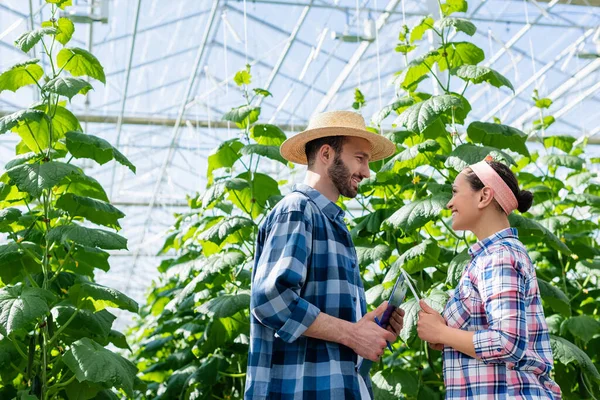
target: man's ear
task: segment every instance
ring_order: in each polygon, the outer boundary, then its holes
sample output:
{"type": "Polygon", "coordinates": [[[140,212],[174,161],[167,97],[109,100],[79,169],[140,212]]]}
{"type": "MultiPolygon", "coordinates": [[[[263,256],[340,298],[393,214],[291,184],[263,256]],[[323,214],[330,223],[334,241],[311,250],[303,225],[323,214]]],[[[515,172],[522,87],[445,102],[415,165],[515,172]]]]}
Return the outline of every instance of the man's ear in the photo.
{"type": "Polygon", "coordinates": [[[328,165],[334,158],[334,151],[332,147],[326,144],[319,149],[318,155],[321,160],[323,164],[328,165]]]}
{"type": "Polygon", "coordinates": [[[478,208],[481,209],[486,207],[492,202],[494,198],[494,194],[493,189],[492,189],[488,187],[484,187],[480,192],[479,197],[478,208]]]}

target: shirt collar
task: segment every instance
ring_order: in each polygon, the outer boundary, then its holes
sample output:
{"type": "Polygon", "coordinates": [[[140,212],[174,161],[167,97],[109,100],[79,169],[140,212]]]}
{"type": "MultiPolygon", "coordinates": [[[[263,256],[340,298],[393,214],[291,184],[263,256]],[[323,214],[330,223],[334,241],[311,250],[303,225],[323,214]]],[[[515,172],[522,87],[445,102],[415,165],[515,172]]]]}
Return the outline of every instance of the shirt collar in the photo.
{"type": "Polygon", "coordinates": [[[490,246],[495,243],[504,239],[511,238],[518,239],[518,233],[517,229],[513,228],[506,228],[486,238],[479,241],[470,247],[468,251],[471,257],[475,257],[485,250],[490,246]]]}
{"type": "Polygon", "coordinates": [[[317,190],[305,184],[296,184],[293,188],[294,191],[300,192],[304,194],[314,202],[321,211],[325,215],[332,220],[339,218],[343,220],[345,213],[340,207],[331,201],[323,195],[317,190]]]}

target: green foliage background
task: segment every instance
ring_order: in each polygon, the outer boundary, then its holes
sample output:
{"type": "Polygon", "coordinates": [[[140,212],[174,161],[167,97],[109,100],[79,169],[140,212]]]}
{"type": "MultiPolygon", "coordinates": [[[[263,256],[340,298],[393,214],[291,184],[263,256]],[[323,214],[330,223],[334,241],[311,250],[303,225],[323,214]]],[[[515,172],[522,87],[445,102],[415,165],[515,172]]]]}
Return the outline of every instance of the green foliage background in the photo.
{"type": "Polygon", "coordinates": [[[41,28],[22,34],[14,45],[25,53],[40,44],[50,67],[45,72],[37,58],[13,66],[0,74],[0,93],[6,90],[14,92],[28,85],[36,85],[41,100],[25,109],[0,118],[0,134],[15,134],[23,140],[15,148],[16,157],[5,164],[0,183],[0,398],[26,400],[66,399],[71,400],[133,398],[135,389],[144,389],[144,384],[136,376],[138,370],[132,362],[105,347],[110,344],[121,349],[129,348],[124,334],[111,328],[116,317],[106,308],[118,308],[137,313],[138,304],[122,293],[94,282],[95,269],[110,270],[108,250],[127,249],[127,240],[117,233],[124,214],[112,205],[100,183],[72,163],[73,159],[86,158],[102,164],[115,160],[135,172],[135,167],[116,149],[103,139],[83,133],[79,121],[67,108],[67,100],[93,89],[90,78],[105,84],[104,68],[95,57],[84,49],[67,46],[74,32],[73,22],[66,18],[58,18],[58,10],[71,5],[71,0],[48,0],[52,19],[43,23],[41,28]]]}
{"type": "MultiPolygon", "coordinates": [[[[567,400],[600,397],[600,347],[598,217],[600,209],[600,188],[588,166],[599,161],[586,155],[586,139],[547,135],[546,130],[555,120],[548,112],[552,101],[533,95],[541,117],[527,133],[506,125],[475,121],[466,124],[473,105],[463,95],[470,84],[512,88],[511,82],[495,70],[479,65],[485,60],[484,52],[468,40],[477,29],[470,21],[454,16],[468,9],[465,0],[450,0],[440,5],[442,18],[425,17],[415,27],[402,27],[396,50],[408,63],[395,77],[397,96],[370,121],[376,133],[385,119],[394,117],[394,131],[385,133],[397,146],[398,151],[392,158],[371,164],[373,175],[360,184],[360,194],[353,204],[362,210],[358,213],[349,211],[348,223],[357,248],[369,304],[374,307],[387,297],[401,265],[414,279],[419,291],[440,312],[469,259],[465,250],[475,242],[475,237],[449,230],[450,213],[444,208],[451,195],[450,183],[466,165],[480,161],[489,154],[513,167],[522,187],[535,193],[535,204],[528,213],[511,215],[510,223],[517,228],[535,263],[555,359],[555,377],[567,400]],[[426,32],[431,30],[439,39],[440,47],[421,56],[411,57],[426,32]],[[433,78],[441,92],[435,96],[418,90],[420,82],[433,78]],[[528,137],[539,144],[533,148],[526,145],[528,137]]],[[[240,137],[224,142],[209,155],[206,191],[188,199],[190,211],[178,215],[161,252],[176,255],[159,265],[160,277],[151,288],[149,299],[130,334],[141,379],[148,383],[147,390],[137,392],[138,398],[161,399],[242,398],[248,347],[250,278],[257,227],[285,191],[282,183],[263,173],[265,163],[281,163],[280,168],[294,168],[279,156],[278,148],[286,136],[277,126],[259,123],[260,111],[255,98],[272,94],[253,86],[249,68],[239,72],[235,78],[245,102],[222,117],[240,127],[240,137]]],[[[443,399],[441,353],[430,350],[416,335],[417,302],[410,296],[403,306],[407,314],[401,338],[372,371],[376,399],[443,399]]],[[[359,110],[365,105],[365,96],[357,89],[352,107],[359,110]]]]}

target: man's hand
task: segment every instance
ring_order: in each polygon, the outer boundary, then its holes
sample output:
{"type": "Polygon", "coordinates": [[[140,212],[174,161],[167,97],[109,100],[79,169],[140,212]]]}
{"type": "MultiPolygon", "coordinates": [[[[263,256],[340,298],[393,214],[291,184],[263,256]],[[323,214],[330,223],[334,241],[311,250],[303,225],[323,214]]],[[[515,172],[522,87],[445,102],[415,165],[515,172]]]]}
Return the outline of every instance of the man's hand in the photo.
{"type": "MultiPolygon", "coordinates": [[[[417,331],[419,338],[434,345],[442,344],[443,349],[443,341],[442,334],[446,325],[445,319],[435,310],[428,305],[424,300],[420,300],[420,304],[421,310],[418,314],[417,331]]],[[[439,348],[433,348],[437,350],[439,348]]]]}
{"type": "Polygon", "coordinates": [[[388,327],[387,328],[388,331],[396,335],[396,338],[400,333],[400,332],[403,327],[403,318],[405,314],[404,310],[398,307],[393,313],[390,318],[388,327]]]}
{"type": "MultiPolygon", "coordinates": [[[[396,340],[397,335],[379,326],[375,321],[375,316],[381,316],[385,310],[388,303],[384,302],[376,309],[366,314],[359,321],[354,324],[352,334],[347,345],[355,351],[360,357],[376,362],[383,353],[387,345],[386,341],[392,342],[396,340]]],[[[395,326],[402,325],[402,319],[400,315],[400,321],[395,321],[395,326]]]]}

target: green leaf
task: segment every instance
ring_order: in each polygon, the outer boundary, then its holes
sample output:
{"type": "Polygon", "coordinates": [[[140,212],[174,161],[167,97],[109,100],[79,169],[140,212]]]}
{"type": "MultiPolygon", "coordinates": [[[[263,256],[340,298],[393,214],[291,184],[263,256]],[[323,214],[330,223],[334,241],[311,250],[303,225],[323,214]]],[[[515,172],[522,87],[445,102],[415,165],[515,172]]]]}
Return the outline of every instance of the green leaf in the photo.
{"type": "Polygon", "coordinates": [[[452,151],[445,162],[446,167],[451,168],[460,173],[465,168],[482,160],[488,155],[490,155],[497,161],[501,161],[507,164],[516,164],[512,157],[507,154],[492,147],[484,146],[479,146],[466,143],[468,144],[461,144],[452,151]]]}
{"type": "Polygon", "coordinates": [[[19,125],[20,122],[31,122],[33,121],[40,122],[45,115],[42,111],[34,109],[25,109],[5,116],[0,119],[0,134],[6,133],[6,132],[19,125]]]}
{"type": "Polygon", "coordinates": [[[45,315],[49,312],[49,308],[48,303],[54,300],[54,295],[50,292],[40,288],[24,287],[20,284],[16,286],[7,286],[0,289],[0,333],[5,336],[9,335],[16,331],[29,330],[33,325],[37,319],[45,315]]]}
{"type": "Polygon", "coordinates": [[[267,200],[273,196],[277,195],[281,195],[277,181],[265,174],[259,173],[252,174],[253,179],[250,181],[250,173],[246,172],[237,176],[238,180],[244,180],[248,183],[243,189],[239,190],[228,188],[229,197],[227,198],[239,208],[252,215],[252,218],[256,218],[267,210],[267,200]]]}
{"type": "Polygon", "coordinates": [[[365,106],[366,105],[366,101],[364,96],[362,92],[357,88],[355,88],[354,98],[354,102],[352,106],[355,110],[359,110],[365,106]]]}
{"type": "Polygon", "coordinates": [[[260,114],[261,108],[259,107],[249,105],[246,105],[234,108],[233,108],[222,117],[222,120],[234,122],[239,127],[243,129],[257,121],[260,114]]]}
{"type": "Polygon", "coordinates": [[[86,94],[93,87],[85,80],[80,78],[68,77],[61,77],[59,76],[47,82],[43,89],[46,91],[67,97],[70,101],[75,94],[86,94]]]}
{"type": "Polygon", "coordinates": [[[41,272],[41,267],[39,263],[42,257],[41,249],[37,244],[29,242],[22,242],[20,243],[10,242],[0,246],[0,279],[6,284],[12,283],[15,279],[23,276],[27,272],[32,274],[41,272]],[[38,261],[33,258],[32,255],[36,257],[38,261]]]}
{"type": "Polygon", "coordinates": [[[137,313],[139,308],[137,302],[117,290],[91,282],[78,283],[70,287],[69,292],[69,297],[73,303],[79,307],[95,311],[101,311],[108,307],[118,308],[137,313]]]}
{"type": "Polygon", "coordinates": [[[547,98],[543,98],[541,99],[535,99],[535,106],[538,108],[542,109],[546,109],[550,107],[553,103],[553,102],[551,99],[547,98]]]}
{"type": "Polygon", "coordinates": [[[45,35],[55,35],[58,33],[57,29],[50,27],[40,28],[29,32],[24,33],[20,36],[19,36],[15,42],[15,46],[21,50],[26,53],[30,51],[42,38],[45,35]]]}
{"type": "Polygon", "coordinates": [[[468,9],[468,4],[466,0],[447,0],[445,4],[441,4],[442,15],[447,16],[456,12],[466,12],[468,9]]]}
{"type": "Polygon", "coordinates": [[[128,167],[132,172],[136,173],[136,167],[117,149],[104,139],[95,136],[82,133],[83,132],[70,131],[65,134],[67,148],[72,155],[77,158],[88,158],[97,162],[102,165],[113,159],[123,165],[128,167]]]}
{"type": "Polygon", "coordinates": [[[232,316],[240,311],[249,309],[250,305],[250,294],[245,292],[240,292],[230,295],[227,294],[216,297],[203,304],[196,309],[197,312],[204,314],[212,318],[224,318],[232,316]]]}
{"type": "Polygon", "coordinates": [[[9,208],[0,210],[0,232],[13,232],[9,225],[14,222],[18,221],[22,214],[20,210],[15,208],[9,208]]]}
{"type": "Polygon", "coordinates": [[[567,296],[562,290],[548,282],[542,279],[538,278],[538,284],[543,301],[547,303],[551,308],[565,317],[569,317],[571,314],[571,310],[569,298],[567,296]]]}
{"type": "Polygon", "coordinates": [[[209,178],[209,182],[212,182],[213,171],[222,168],[231,168],[234,164],[241,156],[240,151],[244,146],[238,139],[231,139],[220,144],[217,149],[212,151],[208,158],[208,166],[207,177],[209,178]]]}
{"type": "Polygon", "coordinates": [[[400,44],[401,45],[397,45],[394,50],[397,52],[404,54],[407,54],[417,48],[417,46],[416,45],[412,45],[400,44]]]}
{"type": "Polygon", "coordinates": [[[65,391],[67,395],[67,400],[87,400],[92,399],[97,400],[96,394],[104,389],[101,385],[93,384],[86,382],[79,382],[75,380],[65,387],[65,391]]]}
{"type": "Polygon", "coordinates": [[[375,373],[371,379],[373,388],[374,398],[378,400],[396,400],[405,398],[406,395],[412,396],[416,396],[419,390],[419,382],[413,371],[409,371],[401,368],[386,368],[375,373]]]}
{"type": "Polygon", "coordinates": [[[400,268],[404,269],[409,275],[431,266],[437,265],[439,262],[438,258],[440,253],[440,248],[435,240],[427,239],[420,243],[415,245],[403,253],[392,265],[385,277],[384,282],[395,281],[400,273],[400,268]]]}
{"type": "Polygon", "coordinates": [[[558,336],[550,335],[550,342],[554,359],[565,365],[572,363],[579,367],[590,377],[596,381],[600,381],[600,374],[592,361],[586,353],[575,345],[567,340],[558,336]]]}
{"type": "Polygon", "coordinates": [[[564,135],[563,136],[557,135],[559,136],[548,136],[543,138],[543,143],[545,148],[553,147],[561,150],[568,154],[572,150],[574,142],[576,141],[576,137],[564,135]]]}
{"type": "Polygon", "coordinates": [[[556,154],[552,155],[547,155],[540,158],[540,162],[546,165],[556,167],[560,166],[576,170],[581,170],[584,164],[584,160],[576,156],[568,155],[559,155],[556,154]]]}
{"type": "Polygon", "coordinates": [[[250,73],[246,70],[241,70],[236,73],[234,77],[234,81],[238,86],[249,85],[251,82],[251,77],[250,73]]]}
{"type": "Polygon", "coordinates": [[[376,126],[380,126],[384,119],[390,115],[393,110],[399,113],[403,111],[407,108],[415,103],[415,100],[409,96],[398,99],[392,103],[382,108],[372,119],[372,123],[376,126]]]}
{"type": "Polygon", "coordinates": [[[551,232],[536,221],[532,219],[512,213],[509,217],[509,221],[512,227],[517,228],[519,232],[520,239],[530,236],[537,244],[542,236],[543,242],[552,248],[567,255],[571,255],[572,253],[570,249],[557,237],[551,232]]]}
{"type": "MultiPolygon", "coordinates": [[[[21,123],[13,129],[23,140],[29,149],[39,152],[40,149],[45,149],[50,146],[49,117],[46,117],[46,121],[36,122],[38,121],[24,121],[28,124],[21,123]]],[[[47,108],[45,104],[41,104],[34,107],[37,109],[44,112],[47,116],[52,115],[52,143],[56,143],[60,139],[64,137],[65,133],[71,130],[82,130],[77,118],[68,110],[64,107],[60,106],[52,106],[47,108]]]]}
{"type": "Polygon", "coordinates": [[[71,305],[61,304],[51,310],[58,328],[60,329],[64,326],[63,332],[74,340],[84,337],[90,337],[101,340],[105,340],[110,335],[111,329],[116,317],[106,310],[95,312],[85,309],[81,309],[77,312],[77,308],[71,305]],[[71,318],[71,323],[66,324],[71,318]]]}
{"type": "Polygon", "coordinates": [[[477,30],[475,25],[467,19],[451,17],[445,17],[440,20],[436,21],[435,28],[440,31],[446,28],[450,27],[454,27],[457,32],[463,32],[470,36],[473,36],[477,30]]]}
{"type": "Polygon", "coordinates": [[[89,221],[94,223],[116,229],[121,229],[118,220],[126,216],[120,210],[108,203],[86,197],[79,196],[71,193],[66,193],[59,198],[56,203],[56,207],[67,212],[72,216],[79,216],[85,218],[89,221]]]}
{"type": "Polygon", "coordinates": [[[438,59],[438,64],[440,71],[457,68],[463,65],[475,65],[484,60],[485,58],[484,52],[477,46],[469,42],[452,42],[437,50],[440,55],[438,59]]]}
{"type": "Polygon", "coordinates": [[[383,223],[394,229],[398,229],[407,235],[422,227],[430,221],[437,219],[445,208],[451,196],[447,194],[440,194],[416,200],[405,205],[397,211],[383,223]]]}
{"type": "Polygon", "coordinates": [[[7,173],[11,180],[21,191],[26,192],[35,198],[39,198],[44,190],[51,189],[57,185],[68,175],[81,173],[80,169],[70,164],[66,164],[61,162],[52,161],[43,164],[37,163],[19,165],[8,170],[7,173]]]}
{"type": "Polygon", "coordinates": [[[108,197],[101,184],[93,178],[82,173],[80,174],[72,174],[65,177],[61,182],[57,190],[57,194],[63,193],[65,192],[77,194],[77,195],[91,197],[108,203],[108,197]]]}
{"type": "Polygon", "coordinates": [[[433,124],[440,119],[441,114],[454,108],[462,108],[464,103],[458,98],[451,95],[441,95],[432,97],[424,101],[415,104],[407,109],[395,120],[394,124],[405,126],[408,130],[419,133],[423,132],[433,124]]]}
{"type": "Polygon", "coordinates": [[[60,17],[57,22],[58,28],[58,33],[56,36],[56,40],[60,42],[63,46],[67,44],[71,39],[75,30],[73,22],[69,19],[64,17],[60,17]]]}
{"type": "MultiPolygon", "coordinates": [[[[400,307],[405,311],[403,327],[399,335],[402,340],[406,342],[415,336],[418,318],[418,313],[421,309],[418,300],[413,297],[403,303],[400,307]]],[[[448,295],[444,292],[438,289],[433,289],[428,297],[424,298],[426,303],[440,313],[443,311],[448,299],[448,295]]]]}
{"type": "Polygon", "coordinates": [[[72,6],[72,0],[44,0],[47,2],[45,3],[56,4],[60,9],[64,10],[67,6],[72,6]]]}
{"type": "Polygon", "coordinates": [[[401,84],[401,87],[408,90],[423,79],[430,71],[438,60],[440,56],[437,51],[431,51],[413,60],[409,63],[405,73],[404,74],[404,78],[401,84]]]}
{"type": "Polygon", "coordinates": [[[250,131],[250,138],[254,139],[258,144],[268,146],[279,146],[286,140],[286,136],[284,132],[277,126],[269,124],[255,124],[250,131]]]}
{"type": "Polygon", "coordinates": [[[384,244],[372,244],[368,246],[356,246],[356,250],[358,261],[361,266],[367,266],[372,264],[377,261],[382,260],[388,259],[391,255],[391,251],[390,247],[384,244]]]}
{"type": "Polygon", "coordinates": [[[587,344],[595,335],[600,333],[600,322],[590,316],[586,315],[578,315],[580,316],[571,317],[567,319],[564,323],[564,327],[574,336],[580,339],[587,344]]]}
{"type": "Polygon", "coordinates": [[[411,31],[410,36],[410,43],[414,43],[416,41],[421,40],[426,31],[430,29],[434,26],[434,19],[430,16],[424,16],[419,22],[411,31]]]}
{"type": "Polygon", "coordinates": [[[76,247],[71,256],[74,262],[66,262],[64,267],[65,271],[70,271],[79,274],[94,277],[94,270],[97,268],[103,271],[108,272],[110,268],[108,261],[109,253],[96,248],[76,245],[76,247]]]}
{"type": "Polygon", "coordinates": [[[239,216],[232,216],[234,217],[224,218],[198,235],[198,239],[204,241],[210,241],[218,245],[219,245],[232,234],[239,232],[242,228],[255,225],[253,221],[247,218],[239,216]]]}
{"type": "Polygon", "coordinates": [[[188,387],[192,386],[196,384],[207,387],[211,386],[212,382],[215,382],[218,378],[218,373],[226,368],[227,363],[223,357],[218,355],[212,355],[208,360],[201,364],[199,368],[190,376],[185,384],[188,387]]]}
{"type": "Polygon", "coordinates": [[[281,156],[279,146],[272,146],[257,144],[248,144],[243,147],[240,151],[242,155],[247,155],[256,154],[282,163],[287,166],[288,162],[281,156]]]}
{"type": "Polygon", "coordinates": [[[450,263],[448,269],[446,281],[447,284],[453,287],[455,287],[461,279],[464,269],[468,266],[472,259],[470,255],[466,249],[460,253],[455,256],[450,263]]]}
{"type": "Polygon", "coordinates": [[[505,125],[500,124],[475,121],[470,124],[467,129],[467,136],[475,143],[479,143],[488,146],[494,147],[498,149],[509,149],[525,156],[530,157],[529,152],[526,146],[527,135],[523,132],[515,128],[505,125]]]}
{"type": "Polygon", "coordinates": [[[86,50],[79,48],[63,48],[57,55],[58,68],[63,68],[74,76],[88,76],[98,80],[103,83],[106,83],[106,80],[104,70],[97,58],[86,50]]]}
{"type": "Polygon", "coordinates": [[[15,92],[20,88],[28,85],[35,84],[43,75],[43,69],[38,64],[40,59],[34,59],[14,65],[0,75],[0,93],[5,90],[9,90],[15,92]]]}
{"type": "Polygon", "coordinates": [[[79,382],[87,381],[97,383],[109,384],[112,387],[123,389],[130,397],[133,397],[133,384],[134,378],[137,372],[137,368],[129,361],[117,354],[105,349],[99,344],[88,338],[82,338],[72,344],[70,348],[63,356],[63,360],[65,364],[75,375],[79,382]]]}
{"type": "Polygon", "coordinates": [[[267,90],[259,88],[254,88],[253,91],[254,91],[256,95],[262,96],[266,98],[267,97],[272,97],[272,93],[267,90]]]}
{"type": "MultiPolygon", "coordinates": [[[[120,332],[112,329],[108,336],[108,338],[109,342],[116,346],[117,348],[130,350],[131,352],[131,349],[127,341],[127,336],[120,332]]],[[[137,307],[137,302],[136,305],[137,307]]]]}
{"type": "Polygon", "coordinates": [[[217,274],[222,271],[234,267],[238,267],[245,262],[245,255],[237,251],[231,250],[215,254],[205,259],[201,259],[194,267],[195,270],[200,271],[200,273],[186,285],[182,291],[177,294],[176,299],[178,303],[196,291],[201,283],[202,283],[212,275],[217,274]]]}
{"type": "Polygon", "coordinates": [[[509,87],[514,93],[514,88],[511,82],[505,77],[496,71],[488,67],[472,65],[462,65],[454,70],[454,74],[465,81],[469,81],[475,84],[486,82],[498,88],[502,86],[509,87]]]}
{"type": "Polygon", "coordinates": [[[245,319],[243,320],[233,317],[227,318],[213,319],[209,324],[203,336],[200,340],[201,352],[205,354],[213,353],[215,349],[226,346],[234,341],[242,333],[248,335],[249,327],[249,321],[245,319]]]}
{"type": "Polygon", "coordinates": [[[546,116],[542,119],[534,120],[532,129],[535,130],[547,129],[550,126],[555,122],[555,118],[554,117],[550,115],[551,116],[546,116]]]}
{"type": "Polygon", "coordinates": [[[118,234],[98,229],[92,229],[77,225],[66,225],[53,228],[47,233],[47,239],[52,242],[68,244],[69,241],[85,246],[96,247],[107,250],[114,250],[127,249],[127,240],[118,234]]]}

